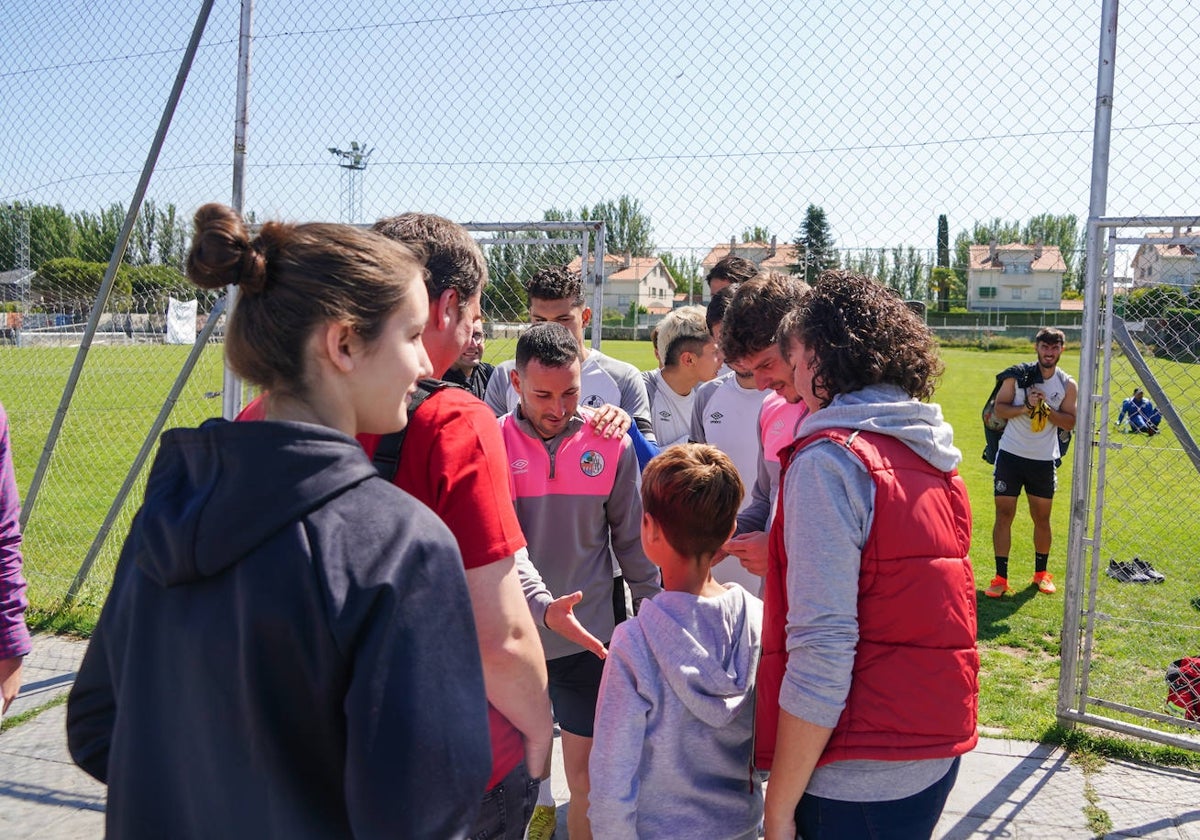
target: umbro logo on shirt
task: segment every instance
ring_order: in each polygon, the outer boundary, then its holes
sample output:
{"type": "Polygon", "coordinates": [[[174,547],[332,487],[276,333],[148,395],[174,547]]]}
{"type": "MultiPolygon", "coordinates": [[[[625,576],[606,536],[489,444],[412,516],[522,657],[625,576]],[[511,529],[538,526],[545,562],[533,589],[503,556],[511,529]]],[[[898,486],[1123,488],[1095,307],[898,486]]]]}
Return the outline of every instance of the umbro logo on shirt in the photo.
{"type": "Polygon", "coordinates": [[[510,466],[513,474],[524,474],[528,472],[529,462],[527,459],[521,458],[512,462],[510,466]]]}
{"type": "Polygon", "coordinates": [[[660,418],[665,421],[669,421],[672,417],[671,411],[663,409],[665,410],[660,410],[659,415],[660,418]]]}
{"type": "Polygon", "coordinates": [[[711,423],[716,424],[720,424],[721,420],[722,420],[724,415],[718,411],[714,411],[709,415],[709,419],[711,423]]]}

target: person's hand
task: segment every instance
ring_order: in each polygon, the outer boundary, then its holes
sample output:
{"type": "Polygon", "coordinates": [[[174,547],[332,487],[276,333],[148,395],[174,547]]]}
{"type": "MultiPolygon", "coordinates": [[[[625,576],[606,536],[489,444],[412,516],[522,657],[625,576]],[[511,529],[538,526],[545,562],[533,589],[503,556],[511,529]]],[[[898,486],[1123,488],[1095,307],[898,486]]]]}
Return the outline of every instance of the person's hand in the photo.
{"type": "Polygon", "coordinates": [[[735,536],[722,545],[722,550],[737,557],[745,568],[752,573],[761,577],[767,575],[769,539],[767,532],[756,531],[735,536]]]}
{"type": "Polygon", "coordinates": [[[592,413],[590,424],[598,435],[610,439],[623,436],[632,425],[632,418],[628,413],[618,406],[605,403],[592,413]]]}
{"type": "Polygon", "coordinates": [[[797,836],[794,814],[775,821],[768,819],[764,819],[764,840],[795,840],[797,836]]]}
{"type": "Polygon", "coordinates": [[[556,598],[546,609],[545,618],[546,626],[567,640],[579,645],[603,660],[607,657],[607,650],[602,642],[585,629],[574,615],[573,607],[582,600],[583,595],[581,591],[576,592],[556,598]]]}
{"type": "Polygon", "coordinates": [[[6,713],[13,700],[18,696],[21,687],[23,656],[18,656],[0,660],[0,699],[2,703],[0,707],[0,714],[6,713]]]}
{"type": "Polygon", "coordinates": [[[1035,385],[1029,388],[1026,395],[1026,404],[1035,409],[1045,401],[1045,395],[1042,389],[1035,385]]]}

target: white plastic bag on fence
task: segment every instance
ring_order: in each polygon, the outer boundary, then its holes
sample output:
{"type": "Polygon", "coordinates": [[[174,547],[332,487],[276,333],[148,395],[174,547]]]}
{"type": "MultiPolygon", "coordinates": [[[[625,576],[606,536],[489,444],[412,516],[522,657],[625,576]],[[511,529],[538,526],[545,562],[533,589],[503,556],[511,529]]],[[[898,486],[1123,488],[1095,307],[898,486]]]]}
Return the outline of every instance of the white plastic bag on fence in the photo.
{"type": "Polygon", "coordinates": [[[166,344],[183,344],[190,345],[195,343],[197,332],[196,328],[197,300],[181,301],[169,297],[166,328],[166,344]]]}

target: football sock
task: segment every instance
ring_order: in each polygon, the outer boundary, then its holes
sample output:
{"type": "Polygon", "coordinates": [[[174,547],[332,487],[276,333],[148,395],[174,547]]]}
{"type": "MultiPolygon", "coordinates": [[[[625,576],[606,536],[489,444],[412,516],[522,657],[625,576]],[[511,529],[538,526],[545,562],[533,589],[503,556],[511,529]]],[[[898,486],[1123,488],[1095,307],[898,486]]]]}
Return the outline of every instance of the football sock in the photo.
{"type": "Polygon", "coordinates": [[[551,789],[551,779],[547,778],[542,780],[539,786],[539,791],[536,804],[551,807],[555,807],[555,801],[551,789]]]}
{"type": "Polygon", "coordinates": [[[1048,562],[1048,553],[1035,553],[1035,573],[1045,572],[1047,570],[1048,562]]]}
{"type": "Polygon", "coordinates": [[[995,557],[996,573],[997,576],[1007,579],[1008,575],[1008,556],[997,556],[995,557]]]}

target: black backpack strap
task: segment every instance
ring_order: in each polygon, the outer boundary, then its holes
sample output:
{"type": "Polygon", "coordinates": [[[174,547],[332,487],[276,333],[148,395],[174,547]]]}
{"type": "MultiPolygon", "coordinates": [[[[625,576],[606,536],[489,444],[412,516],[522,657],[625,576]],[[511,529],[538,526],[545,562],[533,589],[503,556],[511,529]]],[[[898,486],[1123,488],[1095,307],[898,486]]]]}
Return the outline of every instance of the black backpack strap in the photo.
{"type": "MultiPolygon", "coordinates": [[[[382,436],[371,461],[380,476],[389,482],[393,482],[397,471],[401,452],[407,429],[407,424],[404,430],[382,436]]],[[[411,423],[416,410],[432,395],[445,388],[459,388],[460,386],[437,379],[422,379],[417,382],[417,388],[411,399],[408,409],[408,422],[411,423]]]]}

